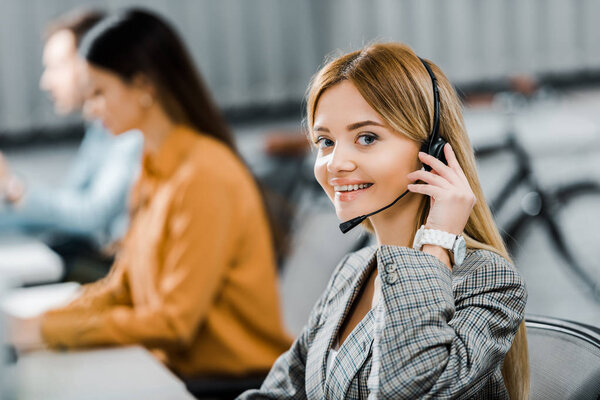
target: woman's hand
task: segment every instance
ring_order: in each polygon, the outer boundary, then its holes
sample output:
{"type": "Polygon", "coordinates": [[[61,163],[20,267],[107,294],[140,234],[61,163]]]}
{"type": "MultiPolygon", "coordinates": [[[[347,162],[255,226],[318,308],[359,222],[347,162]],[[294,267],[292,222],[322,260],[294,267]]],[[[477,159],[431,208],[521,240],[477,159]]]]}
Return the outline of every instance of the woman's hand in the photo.
{"type": "Polygon", "coordinates": [[[4,198],[7,188],[8,182],[10,178],[10,174],[8,164],[5,159],[5,158],[1,152],[0,153],[0,199],[4,198]]]}
{"type": "Polygon", "coordinates": [[[11,203],[18,203],[24,195],[25,188],[22,182],[11,173],[8,163],[2,153],[0,151],[0,200],[4,200],[11,203]]]}
{"type": "Polygon", "coordinates": [[[36,350],[44,348],[45,344],[42,338],[41,331],[41,316],[37,316],[35,317],[28,318],[8,317],[9,334],[8,341],[20,352],[36,350]]]}
{"type": "Polygon", "coordinates": [[[476,202],[476,198],[462,170],[450,145],[446,143],[444,151],[448,166],[434,157],[423,152],[419,152],[419,158],[423,163],[432,167],[432,171],[418,170],[407,175],[411,181],[422,181],[427,184],[409,184],[408,188],[411,192],[424,194],[430,196],[431,200],[430,210],[426,223],[426,228],[439,230],[455,234],[461,234],[467,222],[471,212],[476,202]]]}

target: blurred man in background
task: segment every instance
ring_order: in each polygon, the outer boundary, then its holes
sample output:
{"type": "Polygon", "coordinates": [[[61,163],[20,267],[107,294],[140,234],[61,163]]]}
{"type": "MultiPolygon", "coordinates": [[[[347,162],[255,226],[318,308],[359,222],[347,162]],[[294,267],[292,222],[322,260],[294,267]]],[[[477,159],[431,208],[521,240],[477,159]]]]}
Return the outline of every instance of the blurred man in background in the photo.
{"type": "MultiPolygon", "coordinates": [[[[128,225],[127,198],[139,170],[142,144],[142,138],[139,132],[129,132],[118,137],[111,134],[99,122],[88,122],[82,143],[62,185],[56,189],[23,181],[12,172],[5,159],[0,152],[0,196],[5,204],[0,206],[0,230],[43,233],[53,249],[65,259],[68,274],[75,258],[83,254],[94,254],[119,240],[126,230],[128,225]]],[[[43,55],[44,70],[40,82],[40,88],[48,92],[53,100],[55,113],[65,115],[81,110],[83,103],[83,90],[79,71],[80,61],[76,50],[82,38],[105,14],[97,11],[77,11],[66,14],[51,23],[47,31],[43,55]]]]}

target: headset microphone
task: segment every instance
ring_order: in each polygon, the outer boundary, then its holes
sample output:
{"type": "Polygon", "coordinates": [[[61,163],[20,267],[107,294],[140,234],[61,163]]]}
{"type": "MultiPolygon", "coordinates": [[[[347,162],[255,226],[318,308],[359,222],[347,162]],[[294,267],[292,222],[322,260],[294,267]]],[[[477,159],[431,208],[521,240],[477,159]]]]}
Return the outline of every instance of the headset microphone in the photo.
{"type": "MultiPolygon", "coordinates": [[[[433,156],[441,161],[445,164],[447,163],[445,158],[443,149],[446,141],[439,136],[439,131],[440,108],[439,95],[437,81],[433,72],[428,64],[421,58],[419,58],[425,67],[432,80],[434,101],[434,115],[433,128],[430,137],[421,148],[422,151],[433,156]]],[[[361,223],[367,218],[371,216],[387,209],[395,204],[409,192],[408,189],[391,203],[371,213],[354,218],[339,225],[340,230],[345,234],[361,223]]],[[[428,165],[424,164],[424,169],[429,172],[432,168],[428,165]]]]}
{"type": "Polygon", "coordinates": [[[354,218],[348,221],[344,222],[339,225],[340,229],[343,233],[346,233],[355,227],[367,218],[384,210],[392,206],[409,192],[409,190],[407,190],[403,193],[391,203],[386,206],[371,213],[354,218]]]}

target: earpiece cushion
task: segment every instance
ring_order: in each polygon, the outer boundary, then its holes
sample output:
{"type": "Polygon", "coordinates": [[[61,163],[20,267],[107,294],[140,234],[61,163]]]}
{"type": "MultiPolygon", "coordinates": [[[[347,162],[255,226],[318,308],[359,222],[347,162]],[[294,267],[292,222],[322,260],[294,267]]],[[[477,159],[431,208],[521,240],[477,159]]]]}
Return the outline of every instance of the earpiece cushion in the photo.
{"type": "MultiPolygon", "coordinates": [[[[444,152],[444,146],[447,142],[439,136],[432,142],[427,142],[422,146],[421,151],[425,152],[433,156],[441,161],[445,164],[447,163],[444,152]]],[[[427,165],[423,165],[426,171],[430,171],[431,167],[427,165]]]]}

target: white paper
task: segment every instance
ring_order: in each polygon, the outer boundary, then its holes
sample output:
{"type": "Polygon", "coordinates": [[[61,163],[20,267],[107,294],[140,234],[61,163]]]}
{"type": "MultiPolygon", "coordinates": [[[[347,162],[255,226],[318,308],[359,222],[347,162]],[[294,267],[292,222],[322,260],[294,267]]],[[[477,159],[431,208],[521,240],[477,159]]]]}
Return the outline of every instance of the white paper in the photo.
{"type": "Polygon", "coordinates": [[[58,281],[63,273],[63,263],[59,256],[45,244],[37,239],[18,236],[0,236],[0,272],[4,278],[12,280],[17,284],[48,283],[58,281]]]}
{"type": "Polygon", "coordinates": [[[80,284],[73,282],[61,283],[34,287],[14,289],[8,292],[0,305],[0,309],[7,315],[18,318],[30,318],[38,316],[51,309],[65,305],[76,298],[80,293],[80,284]]]}

